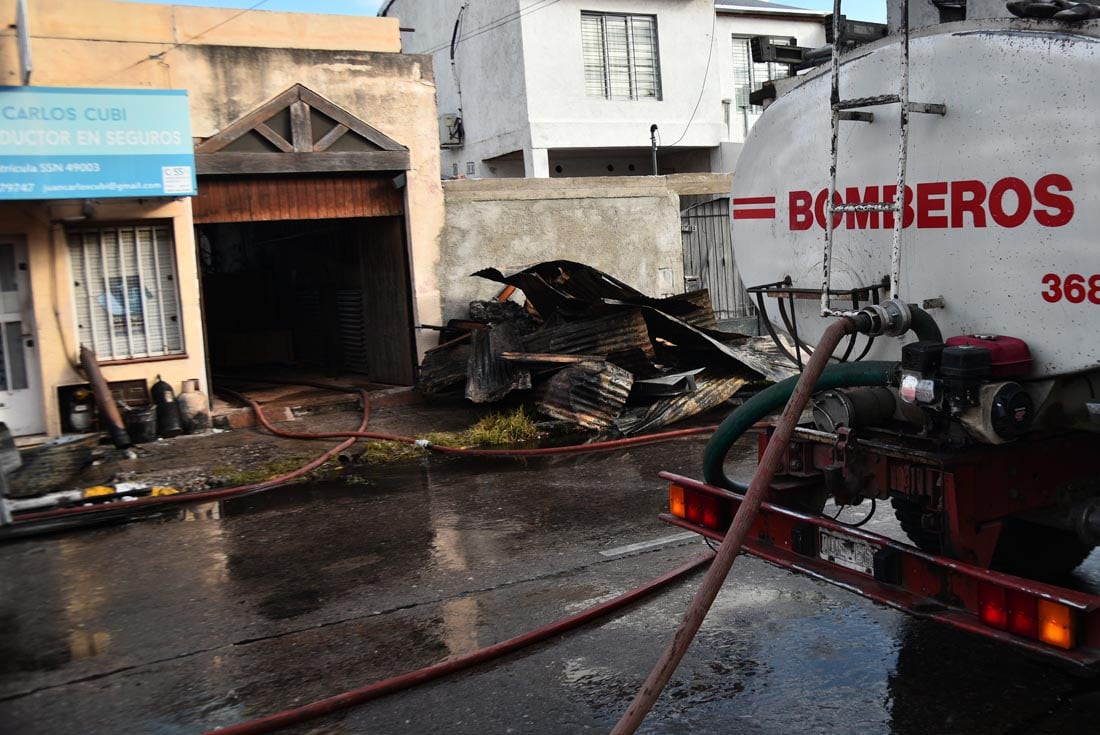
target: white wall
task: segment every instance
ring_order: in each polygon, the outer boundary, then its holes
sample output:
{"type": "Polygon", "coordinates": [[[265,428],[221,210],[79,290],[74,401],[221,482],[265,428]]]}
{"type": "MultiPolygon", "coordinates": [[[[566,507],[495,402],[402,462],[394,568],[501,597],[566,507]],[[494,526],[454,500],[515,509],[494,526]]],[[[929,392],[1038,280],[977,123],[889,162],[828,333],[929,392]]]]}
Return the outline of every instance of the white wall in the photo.
{"type": "Polygon", "coordinates": [[[532,145],[543,148],[610,147],[649,147],[649,125],[657,123],[664,144],[671,144],[684,133],[680,146],[717,146],[722,127],[716,75],[703,76],[710,47],[714,8],[712,0],[562,0],[522,19],[532,145]],[[585,96],[581,32],[581,10],[656,16],[662,100],[608,100],[585,96]],[[685,130],[702,88],[703,96],[689,130],[685,130]]]}
{"type": "MultiPolygon", "coordinates": [[[[744,142],[746,112],[738,109],[735,104],[733,41],[734,36],[754,36],[758,35],[789,36],[796,38],[796,45],[815,49],[825,44],[825,29],[821,22],[783,18],[765,18],[735,14],[720,13],[717,19],[718,50],[716,59],[712,61],[712,67],[716,67],[720,75],[720,100],[729,100],[729,128],[723,123],[722,140],[737,143],[744,142]]],[[[749,112],[747,116],[750,130],[758,115],[749,112]]],[[[715,170],[732,170],[727,168],[715,170]]]]}
{"type": "MultiPolygon", "coordinates": [[[[743,141],[743,125],[728,125],[722,99],[733,98],[731,35],[784,35],[797,37],[799,45],[814,47],[824,45],[824,28],[813,21],[715,13],[713,0],[560,0],[546,5],[545,0],[472,0],[463,17],[456,58],[466,136],[464,147],[441,151],[441,174],[481,178],[520,176],[618,175],[633,162],[635,174],[650,174],[649,157],[637,151],[650,148],[650,125],[658,124],[660,145],[710,150],[706,155],[679,156],[678,163],[695,162],[700,169],[729,170],[731,148],[720,143],[743,141]],[[606,100],[585,95],[580,11],[656,15],[662,96],[659,100],[606,100]],[[592,157],[580,160],[576,149],[600,149],[592,157]]],[[[465,0],[395,0],[386,14],[416,31],[401,35],[407,53],[434,53],[439,113],[458,112],[459,98],[449,56],[449,45],[456,17],[465,0]]]]}
{"type": "Polygon", "coordinates": [[[471,0],[463,15],[453,71],[450,56],[450,43],[456,19],[465,0],[394,0],[386,16],[399,18],[401,27],[412,27],[415,31],[402,33],[403,50],[407,53],[432,53],[437,85],[437,104],[440,114],[460,111],[459,88],[466,139],[463,148],[441,151],[441,173],[450,177],[457,162],[459,175],[466,175],[466,162],[475,163],[474,176],[493,176],[481,161],[522,149],[529,144],[524,86],[524,57],[519,22],[520,0],[471,0]]]}

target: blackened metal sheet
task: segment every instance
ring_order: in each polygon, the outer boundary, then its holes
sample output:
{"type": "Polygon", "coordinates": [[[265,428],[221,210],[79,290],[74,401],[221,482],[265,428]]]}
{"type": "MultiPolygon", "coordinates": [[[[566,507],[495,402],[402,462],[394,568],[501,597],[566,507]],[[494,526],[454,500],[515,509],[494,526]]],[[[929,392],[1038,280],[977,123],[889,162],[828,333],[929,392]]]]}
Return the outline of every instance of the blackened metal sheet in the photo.
{"type": "Polygon", "coordinates": [[[555,418],[573,422],[585,428],[600,429],[610,428],[623,409],[634,379],[630,373],[608,362],[587,361],[559,370],[547,383],[537,405],[538,411],[555,418]]]}
{"type": "Polygon", "coordinates": [[[455,342],[447,346],[429,351],[425,354],[420,367],[420,377],[417,385],[419,390],[428,395],[436,395],[458,387],[465,383],[467,378],[467,368],[472,352],[471,344],[468,339],[461,342],[455,342]]]}
{"type": "Polygon", "coordinates": [[[523,291],[528,300],[543,317],[547,318],[556,311],[567,314],[585,314],[593,304],[598,304],[604,299],[628,300],[634,298],[645,298],[641,292],[596,269],[576,262],[560,260],[544,262],[516,270],[504,270],[493,268],[486,268],[471,275],[515,286],[523,291]]]}
{"type": "Polygon", "coordinates": [[[790,365],[786,358],[779,359],[775,355],[774,346],[770,346],[770,338],[757,338],[700,329],[672,316],[653,308],[641,307],[652,338],[662,340],[676,347],[708,355],[733,368],[740,366],[747,367],[768,379],[777,382],[798,373],[797,369],[790,365]],[[769,341],[766,347],[761,340],[769,341]]]}
{"type": "Polygon", "coordinates": [[[648,305],[667,313],[676,316],[685,322],[699,328],[716,330],[718,326],[710,295],[708,289],[702,289],[658,300],[648,305]]]}
{"type": "Polygon", "coordinates": [[[485,330],[474,330],[472,337],[472,348],[467,368],[466,398],[475,403],[485,403],[499,400],[513,390],[531,388],[531,375],[529,371],[499,358],[503,351],[519,351],[519,339],[513,322],[503,322],[485,330]]]}
{"type": "Polygon", "coordinates": [[[548,327],[522,338],[522,351],[537,353],[608,355],[639,348],[648,359],[655,355],[646,322],[640,311],[633,309],[599,317],[561,323],[553,327],[548,327]]]}
{"type": "Polygon", "coordinates": [[[517,287],[523,291],[529,303],[544,319],[549,320],[556,313],[572,316],[593,315],[607,312],[607,301],[650,306],[704,328],[715,328],[717,324],[709,293],[705,290],[659,299],[651,298],[630,286],[599,270],[583,264],[570,261],[559,260],[545,262],[515,270],[487,268],[472,275],[517,287]]]}
{"type": "Polygon", "coordinates": [[[620,416],[614,424],[625,435],[633,435],[652,430],[709,410],[728,400],[749,381],[745,377],[709,376],[696,377],[696,390],[692,393],[658,400],[650,406],[631,410],[620,416]]]}

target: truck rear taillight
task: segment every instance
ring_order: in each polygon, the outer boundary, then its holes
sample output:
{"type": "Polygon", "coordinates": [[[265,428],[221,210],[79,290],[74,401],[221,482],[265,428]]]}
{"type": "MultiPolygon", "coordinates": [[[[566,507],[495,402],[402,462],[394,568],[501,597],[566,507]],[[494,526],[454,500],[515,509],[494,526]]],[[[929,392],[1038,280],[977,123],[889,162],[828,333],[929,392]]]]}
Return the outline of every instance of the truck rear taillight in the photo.
{"type": "Polygon", "coordinates": [[[727,524],[723,524],[722,502],[716,497],[671,483],[669,490],[669,508],[672,515],[713,530],[720,531],[724,530],[727,524]]]}
{"type": "Polygon", "coordinates": [[[1069,606],[1046,600],[1039,600],[1038,607],[1039,638],[1042,642],[1068,650],[1076,646],[1076,627],[1077,617],[1069,606]]]}
{"type": "Polygon", "coordinates": [[[1030,594],[983,583],[979,588],[979,616],[983,623],[992,627],[1068,650],[1076,645],[1076,616],[1071,608],[1060,603],[1038,598],[1030,594]]]}

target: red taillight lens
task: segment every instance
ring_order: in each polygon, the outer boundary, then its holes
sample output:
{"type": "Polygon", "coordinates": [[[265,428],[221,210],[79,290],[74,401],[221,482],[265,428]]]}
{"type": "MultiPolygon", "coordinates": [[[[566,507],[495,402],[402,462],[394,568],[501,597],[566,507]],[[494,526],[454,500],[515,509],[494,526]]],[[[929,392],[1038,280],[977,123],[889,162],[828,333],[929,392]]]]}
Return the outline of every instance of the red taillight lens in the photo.
{"type": "Polygon", "coordinates": [[[1007,629],[1008,619],[1006,593],[1003,588],[982,584],[979,588],[979,614],[982,621],[986,624],[999,629],[1007,629]]]}
{"type": "Polygon", "coordinates": [[[1007,605],[1007,630],[1015,634],[1034,639],[1038,637],[1037,600],[1033,596],[1018,592],[1008,591],[1006,595],[1007,605]]]}
{"type": "Polygon", "coordinates": [[[719,500],[712,496],[694,491],[686,490],[684,497],[686,519],[690,521],[714,530],[721,530],[720,525],[721,512],[719,500]]]}

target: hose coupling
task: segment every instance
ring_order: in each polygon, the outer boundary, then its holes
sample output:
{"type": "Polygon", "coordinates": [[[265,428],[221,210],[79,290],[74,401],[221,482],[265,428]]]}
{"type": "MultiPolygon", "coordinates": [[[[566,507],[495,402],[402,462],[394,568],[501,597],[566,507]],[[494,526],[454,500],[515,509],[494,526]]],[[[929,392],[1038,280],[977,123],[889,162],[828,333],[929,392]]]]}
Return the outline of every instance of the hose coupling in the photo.
{"type": "Polygon", "coordinates": [[[898,337],[908,332],[912,324],[912,311],[908,303],[897,299],[888,299],[879,304],[870,305],[860,310],[859,314],[868,318],[859,320],[862,331],[871,336],[885,336],[898,337]],[[863,325],[868,322],[869,326],[864,329],[863,325]]]}

